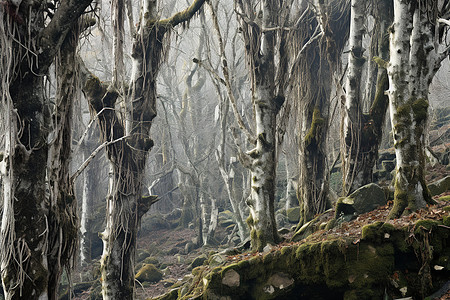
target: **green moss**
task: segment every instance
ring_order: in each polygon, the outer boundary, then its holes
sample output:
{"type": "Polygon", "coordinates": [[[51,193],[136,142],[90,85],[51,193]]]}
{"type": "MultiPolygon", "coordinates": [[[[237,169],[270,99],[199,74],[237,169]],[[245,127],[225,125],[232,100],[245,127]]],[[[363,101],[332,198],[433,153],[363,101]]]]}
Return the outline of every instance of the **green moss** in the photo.
{"type": "Polygon", "coordinates": [[[443,196],[437,199],[440,201],[443,201],[450,202],[450,195],[445,195],[447,196],[443,196]]]}
{"type": "Polygon", "coordinates": [[[424,219],[426,220],[420,220],[415,223],[415,233],[422,233],[423,230],[429,231],[439,225],[439,222],[438,222],[434,220],[424,219]]]}
{"type": "MultiPolygon", "coordinates": [[[[449,227],[450,225],[450,216],[444,216],[443,219],[443,225],[449,227]]],[[[446,207],[449,208],[450,208],[450,207],[446,207]]]]}
{"type": "Polygon", "coordinates": [[[330,220],[327,224],[325,228],[325,230],[329,230],[335,227],[336,227],[337,223],[338,223],[336,219],[331,219],[333,220],[330,220]]]}
{"type": "Polygon", "coordinates": [[[162,272],[156,268],[153,264],[144,264],[143,266],[136,275],[135,278],[140,281],[143,282],[147,281],[150,282],[157,282],[161,280],[163,276],[162,272]]]}
{"type": "Polygon", "coordinates": [[[428,110],[429,104],[427,100],[422,98],[415,100],[412,104],[412,109],[414,113],[414,117],[415,121],[419,123],[420,122],[425,121],[428,115],[428,110]]]}
{"type": "Polygon", "coordinates": [[[305,148],[313,148],[317,147],[321,140],[320,136],[321,134],[322,128],[320,128],[324,125],[325,121],[325,120],[321,115],[319,108],[314,108],[311,124],[311,126],[306,135],[304,139],[304,142],[305,148]]]}

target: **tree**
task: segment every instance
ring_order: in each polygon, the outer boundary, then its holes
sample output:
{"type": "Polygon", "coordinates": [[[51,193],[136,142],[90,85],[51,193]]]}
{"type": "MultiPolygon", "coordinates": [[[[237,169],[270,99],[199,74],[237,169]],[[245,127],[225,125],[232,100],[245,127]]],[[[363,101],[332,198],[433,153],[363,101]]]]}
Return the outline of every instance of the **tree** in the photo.
{"type": "Polygon", "coordinates": [[[76,34],[78,20],[92,0],[72,1],[63,1],[52,15],[46,12],[46,4],[29,1],[3,1],[0,13],[1,64],[0,75],[2,83],[2,122],[8,124],[3,145],[2,169],[3,209],[1,232],[1,276],[6,299],[57,299],[57,286],[63,267],[69,265],[77,239],[75,204],[70,184],[66,175],[57,176],[57,173],[64,172],[68,165],[66,160],[69,152],[61,148],[61,143],[70,143],[70,107],[74,91],[70,87],[70,74],[75,69],[69,68],[58,72],[58,90],[55,107],[50,105],[45,79],[51,65],[60,51],[60,62],[70,62],[73,57],[73,50],[76,46],[76,34]]]}
{"type": "MultiPolygon", "coordinates": [[[[142,197],[142,182],[148,153],[153,145],[150,135],[152,121],[156,115],[156,80],[167,44],[165,37],[172,28],[191,19],[203,4],[205,0],[195,0],[187,9],[167,19],[159,20],[156,1],[144,1],[140,13],[140,22],[133,38],[132,53],[131,53],[133,68],[127,93],[123,97],[124,111],[115,111],[120,96],[117,81],[120,76],[120,72],[115,73],[116,85],[107,86],[85,68],[83,73],[84,85],[84,92],[89,101],[91,108],[97,114],[103,140],[108,143],[106,151],[111,164],[111,175],[107,200],[106,228],[102,235],[104,250],[101,261],[102,281],[102,293],[104,299],[134,299],[134,264],[137,229],[141,218],[155,201],[156,197],[142,197]]],[[[115,70],[120,70],[121,49],[115,49],[115,70]]],[[[117,3],[116,17],[122,19],[123,4],[117,3]]],[[[118,20],[119,31],[123,28],[118,20]]],[[[115,48],[121,46],[119,41],[115,48]]]]}
{"type": "MultiPolygon", "coordinates": [[[[251,191],[247,203],[251,213],[247,220],[250,230],[252,249],[261,251],[268,244],[278,243],[279,239],[276,225],[274,209],[276,173],[276,118],[284,101],[284,89],[282,77],[275,85],[277,74],[275,54],[276,44],[276,27],[283,24],[277,13],[286,3],[269,0],[262,0],[259,5],[255,6],[249,1],[236,0],[236,4],[241,24],[252,88],[252,103],[254,112],[255,130],[255,137],[249,137],[256,147],[246,153],[241,153],[241,157],[245,167],[249,168],[251,175],[251,191]]],[[[228,76],[226,62],[224,60],[223,67],[225,77],[228,76]]],[[[277,64],[281,72],[284,64],[277,64]]],[[[285,59],[285,55],[280,55],[280,60],[285,59]]]]}
{"type": "Polygon", "coordinates": [[[429,86],[443,59],[449,55],[450,47],[445,48],[443,52],[439,52],[439,44],[442,40],[443,34],[442,26],[448,23],[447,19],[450,12],[450,4],[446,1],[438,5],[438,1],[424,1],[394,0],[394,22],[390,30],[390,58],[387,68],[389,79],[389,88],[388,92],[390,112],[396,156],[396,172],[394,180],[395,190],[393,208],[389,216],[394,218],[426,206],[427,203],[433,203],[425,181],[424,129],[428,115],[428,100],[429,86]]]}
{"type": "Polygon", "coordinates": [[[373,1],[372,3],[360,1],[352,1],[349,43],[350,51],[348,61],[348,69],[346,79],[344,103],[341,107],[342,124],[341,139],[341,148],[343,183],[343,194],[347,195],[360,187],[373,181],[373,169],[378,156],[378,148],[382,135],[382,129],[388,104],[388,100],[384,93],[388,85],[387,74],[383,66],[374,65],[373,61],[379,61],[380,58],[387,59],[389,55],[388,51],[387,28],[392,21],[392,1],[373,1]],[[363,43],[363,39],[366,32],[366,26],[368,11],[368,5],[372,5],[372,14],[376,21],[371,39],[371,48],[369,62],[364,54],[365,50],[363,43]],[[365,65],[368,65],[366,90],[364,94],[362,87],[363,70],[365,65]],[[363,110],[363,98],[370,102],[370,109],[367,114],[363,110]],[[373,74],[377,74],[375,81],[373,74]],[[376,86],[376,92],[372,91],[376,86]]]}
{"type": "Polygon", "coordinates": [[[348,7],[347,2],[338,2],[334,1],[326,2],[316,1],[315,6],[315,15],[307,6],[302,13],[302,20],[298,22],[294,45],[296,69],[296,84],[298,96],[298,121],[300,146],[299,151],[299,157],[300,175],[298,187],[298,196],[300,207],[300,219],[298,228],[331,206],[328,197],[329,190],[328,185],[328,175],[326,145],[327,132],[329,127],[329,110],[333,75],[340,69],[341,56],[346,40],[348,28],[348,7]]]}

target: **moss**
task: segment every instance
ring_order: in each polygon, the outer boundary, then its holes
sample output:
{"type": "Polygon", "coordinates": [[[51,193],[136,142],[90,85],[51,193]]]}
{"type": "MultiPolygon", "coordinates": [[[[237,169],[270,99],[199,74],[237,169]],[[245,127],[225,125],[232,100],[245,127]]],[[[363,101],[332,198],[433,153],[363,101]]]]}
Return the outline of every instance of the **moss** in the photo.
{"type": "Polygon", "coordinates": [[[325,230],[329,230],[335,227],[336,227],[337,223],[338,223],[336,219],[331,219],[333,220],[330,220],[327,224],[325,228],[325,230]]]}
{"type": "MultiPolygon", "coordinates": [[[[450,216],[444,216],[443,219],[443,225],[449,227],[450,225],[450,216]]],[[[447,206],[447,208],[450,208],[450,207],[447,206]]]]}
{"type": "Polygon", "coordinates": [[[419,123],[424,121],[427,119],[428,113],[429,102],[425,99],[421,98],[419,99],[418,99],[412,103],[412,109],[414,113],[414,117],[415,121],[419,123]]]}
{"type": "Polygon", "coordinates": [[[448,195],[438,198],[439,201],[443,201],[450,202],[450,195],[448,195]]]}
{"type": "Polygon", "coordinates": [[[439,222],[438,222],[434,220],[424,219],[426,220],[420,220],[415,223],[415,234],[424,232],[422,231],[424,230],[429,231],[439,225],[439,222]]]}
{"type": "Polygon", "coordinates": [[[372,224],[367,225],[363,226],[362,231],[362,237],[361,239],[373,242],[378,242],[376,243],[382,242],[395,231],[394,225],[390,224],[379,221],[372,224]]]}
{"type": "Polygon", "coordinates": [[[318,107],[315,107],[313,113],[311,124],[310,128],[305,136],[304,141],[305,148],[309,149],[314,148],[316,148],[320,142],[321,138],[320,138],[322,126],[324,125],[325,121],[325,120],[321,115],[321,113],[318,107]]]}
{"type": "MultiPolygon", "coordinates": [[[[412,195],[408,194],[408,192],[402,189],[398,183],[396,179],[395,180],[394,203],[393,207],[390,212],[389,214],[389,218],[392,219],[400,217],[400,215],[406,211],[407,213],[407,208],[409,203],[414,203],[414,200],[412,195]]],[[[409,209],[415,209],[411,207],[410,207],[409,209]]]]}
{"type": "Polygon", "coordinates": [[[162,272],[156,268],[153,264],[144,264],[143,266],[138,272],[135,277],[138,280],[142,282],[148,281],[149,282],[157,282],[161,280],[163,276],[162,272]]]}

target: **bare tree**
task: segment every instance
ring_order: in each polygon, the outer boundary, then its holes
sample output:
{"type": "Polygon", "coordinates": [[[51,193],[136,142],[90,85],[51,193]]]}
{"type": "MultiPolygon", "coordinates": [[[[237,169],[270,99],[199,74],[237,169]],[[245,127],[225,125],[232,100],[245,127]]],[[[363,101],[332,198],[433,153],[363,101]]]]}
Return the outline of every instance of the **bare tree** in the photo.
{"type": "Polygon", "coordinates": [[[73,63],[73,52],[77,43],[77,24],[80,17],[92,0],[62,2],[51,15],[46,12],[46,4],[29,1],[5,1],[0,8],[0,35],[1,65],[0,74],[2,85],[2,122],[8,124],[3,145],[2,166],[3,209],[1,231],[1,276],[6,299],[57,299],[58,283],[63,266],[69,266],[77,239],[77,233],[74,198],[67,176],[63,174],[68,166],[66,159],[70,153],[60,147],[65,143],[70,143],[70,109],[73,93],[71,78],[76,70],[73,64],[64,71],[59,64],[57,98],[53,107],[50,104],[45,82],[51,65],[60,51],[60,63],[73,63]],[[49,112],[55,112],[53,124],[49,112]]]}
{"type": "MultiPolygon", "coordinates": [[[[107,86],[84,68],[84,92],[88,99],[91,107],[98,116],[103,140],[109,143],[106,148],[108,158],[111,162],[109,192],[107,199],[106,229],[102,234],[104,249],[101,262],[102,276],[102,293],[104,299],[134,299],[134,264],[137,229],[141,218],[157,198],[152,196],[142,197],[143,190],[142,181],[145,169],[147,155],[153,145],[153,141],[149,138],[152,121],[156,114],[156,81],[167,44],[165,38],[172,28],[191,19],[200,8],[205,0],[196,0],[185,10],[165,19],[159,19],[156,0],[143,1],[140,13],[140,22],[133,38],[132,57],[133,68],[127,94],[123,95],[124,111],[116,110],[120,96],[119,91],[114,85],[107,86]]],[[[116,65],[120,65],[121,54],[119,49],[115,55],[116,65]]],[[[118,2],[118,14],[124,14],[123,6],[118,2]]]]}

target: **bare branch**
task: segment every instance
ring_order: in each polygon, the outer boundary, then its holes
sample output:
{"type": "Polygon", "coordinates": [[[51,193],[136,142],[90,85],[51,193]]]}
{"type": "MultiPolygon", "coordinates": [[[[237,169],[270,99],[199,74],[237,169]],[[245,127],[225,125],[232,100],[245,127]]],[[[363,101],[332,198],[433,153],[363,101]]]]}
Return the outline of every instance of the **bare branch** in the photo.
{"type": "Polygon", "coordinates": [[[213,6],[208,2],[211,12],[211,14],[215,30],[218,40],[220,52],[220,56],[222,67],[222,71],[224,75],[224,82],[227,91],[228,97],[231,103],[234,115],[240,129],[244,132],[251,143],[254,144],[256,140],[255,136],[246,125],[243,121],[242,117],[239,113],[237,106],[237,102],[233,92],[233,90],[229,74],[228,61],[225,54],[225,49],[219,25],[217,16],[213,6]]]}
{"type": "Polygon", "coordinates": [[[84,170],[95,157],[101,150],[110,145],[121,141],[129,137],[130,136],[124,136],[112,141],[107,141],[103,143],[94,150],[90,155],[81,165],[76,171],[70,178],[70,182],[74,183],[76,179],[84,170]]]}

